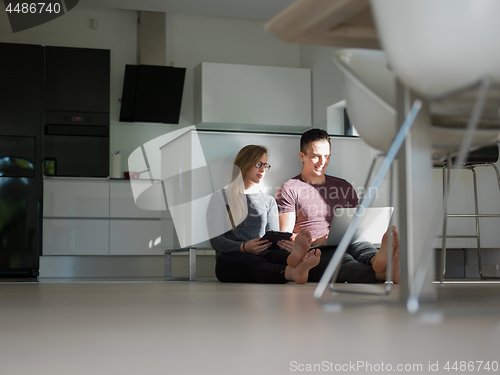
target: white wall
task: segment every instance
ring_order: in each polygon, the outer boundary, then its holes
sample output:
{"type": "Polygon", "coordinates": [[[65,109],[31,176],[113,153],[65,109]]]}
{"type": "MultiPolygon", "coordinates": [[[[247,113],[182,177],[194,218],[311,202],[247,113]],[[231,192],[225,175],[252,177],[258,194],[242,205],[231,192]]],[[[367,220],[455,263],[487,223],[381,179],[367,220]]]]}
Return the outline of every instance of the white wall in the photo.
{"type": "Polygon", "coordinates": [[[304,45],[301,48],[302,67],[312,69],[312,122],[313,126],[327,130],[326,119],[327,121],[327,107],[340,101],[345,99],[343,92],[343,77],[341,72],[336,66],[333,61],[333,55],[337,48],[320,46],[304,45]]]}

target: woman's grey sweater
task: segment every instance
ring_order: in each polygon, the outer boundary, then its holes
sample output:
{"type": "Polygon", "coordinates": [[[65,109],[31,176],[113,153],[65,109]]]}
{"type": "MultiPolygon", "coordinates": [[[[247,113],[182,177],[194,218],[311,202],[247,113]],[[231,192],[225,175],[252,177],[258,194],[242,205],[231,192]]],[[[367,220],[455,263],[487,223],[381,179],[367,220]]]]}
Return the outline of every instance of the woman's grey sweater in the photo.
{"type": "Polygon", "coordinates": [[[248,214],[245,220],[235,228],[237,230],[228,230],[231,226],[225,200],[221,191],[218,191],[211,196],[207,212],[207,223],[208,231],[211,237],[210,243],[212,247],[216,252],[216,257],[223,253],[239,251],[240,244],[253,239],[262,237],[268,230],[279,230],[278,210],[275,198],[262,192],[258,193],[245,195],[248,206],[248,214]]]}

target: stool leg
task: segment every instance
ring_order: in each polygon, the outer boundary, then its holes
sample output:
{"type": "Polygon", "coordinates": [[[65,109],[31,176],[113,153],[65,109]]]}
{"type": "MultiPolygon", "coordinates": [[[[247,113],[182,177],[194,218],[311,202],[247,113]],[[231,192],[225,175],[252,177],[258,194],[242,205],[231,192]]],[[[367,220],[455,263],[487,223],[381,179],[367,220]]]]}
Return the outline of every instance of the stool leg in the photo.
{"type": "Polygon", "coordinates": [[[447,226],[448,204],[448,191],[449,179],[451,171],[449,167],[449,163],[450,159],[448,159],[446,164],[443,167],[443,229],[442,240],[441,259],[440,278],[440,282],[443,283],[445,277],[446,269],[446,246],[447,226]]]}
{"type": "Polygon", "coordinates": [[[190,281],[196,281],[197,277],[196,260],[196,248],[189,248],[189,277],[190,281]]]}
{"type": "Polygon", "coordinates": [[[165,253],[165,280],[169,280],[172,278],[171,267],[171,253],[165,253]]]}
{"type": "Polygon", "coordinates": [[[470,169],[472,173],[473,177],[473,186],[474,198],[476,225],[476,240],[477,246],[478,266],[480,279],[484,280],[487,278],[483,275],[482,266],[481,251],[480,232],[480,228],[478,207],[477,184],[477,180],[475,168],[471,167],[470,169]]]}

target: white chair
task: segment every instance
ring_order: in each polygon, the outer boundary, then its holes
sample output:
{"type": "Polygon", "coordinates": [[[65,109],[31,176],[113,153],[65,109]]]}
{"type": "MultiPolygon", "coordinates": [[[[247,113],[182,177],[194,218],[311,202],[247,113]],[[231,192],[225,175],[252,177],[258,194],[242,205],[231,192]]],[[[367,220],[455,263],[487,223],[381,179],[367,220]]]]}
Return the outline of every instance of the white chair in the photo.
{"type": "MultiPolygon", "coordinates": [[[[498,110],[498,101],[493,97],[488,98],[491,84],[500,83],[500,51],[497,40],[500,30],[498,19],[500,12],[500,2],[496,0],[410,0],[406,1],[394,0],[371,0],[371,7],[381,43],[387,54],[391,67],[403,84],[427,100],[433,100],[454,97],[476,85],[480,86],[471,114],[455,165],[462,165],[465,161],[485,105],[491,100],[498,110]]],[[[421,261],[415,272],[408,302],[408,310],[413,311],[418,310],[418,301],[425,279],[425,275],[431,262],[431,252],[424,252],[421,261]]],[[[456,109],[467,104],[466,98],[461,94],[461,103],[456,109]]],[[[449,186],[451,193],[458,178],[453,178],[449,186]]],[[[498,116],[493,122],[492,127],[498,132],[498,116]]],[[[435,233],[430,233],[429,238],[435,237],[435,233]]]]}
{"type": "MultiPolygon", "coordinates": [[[[398,131],[396,104],[397,106],[396,89],[397,78],[395,73],[390,69],[385,52],[376,50],[350,49],[337,51],[334,57],[335,62],[344,75],[345,94],[350,121],[357,130],[362,139],[368,144],[385,154],[391,146],[398,131]]],[[[434,160],[440,160],[448,158],[457,153],[467,132],[461,121],[455,119],[463,117],[464,109],[454,103],[445,102],[434,105],[433,110],[436,114],[434,118],[438,124],[431,124],[432,151],[434,160]]],[[[498,129],[486,127],[478,129],[474,134],[468,148],[474,149],[497,141],[499,134],[498,129]]],[[[443,233],[443,255],[442,263],[444,267],[446,233],[443,233]]],[[[366,184],[368,185],[378,155],[373,161],[366,184]]]]}
{"type": "MultiPolygon", "coordinates": [[[[337,51],[334,57],[334,61],[344,75],[344,86],[348,113],[350,121],[366,143],[384,153],[388,151],[394,139],[399,128],[397,121],[396,75],[394,71],[390,70],[385,51],[358,49],[345,49],[337,51]]],[[[443,159],[449,153],[453,154],[457,153],[466,131],[463,127],[432,124],[431,128],[432,136],[432,146],[435,160],[443,159]]],[[[472,142],[472,147],[477,148],[496,141],[499,135],[498,129],[482,128],[475,132],[472,142]]],[[[435,109],[437,113],[435,119],[441,121],[445,114],[451,114],[457,108],[451,104],[447,106],[437,105],[435,109]]]]}
{"type": "Polygon", "coordinates": [[[498,46],[500,3],[496,0],[377,0],[371,0],[372,11],[381,43],[388,56],[391,66],[395,70],[402,81],[410,85],[414,91],[427,98],[436,98],[468,87],[475,84],[486,76],[490,76],[493,81],[500,82],[500,50],[498,46]]]}

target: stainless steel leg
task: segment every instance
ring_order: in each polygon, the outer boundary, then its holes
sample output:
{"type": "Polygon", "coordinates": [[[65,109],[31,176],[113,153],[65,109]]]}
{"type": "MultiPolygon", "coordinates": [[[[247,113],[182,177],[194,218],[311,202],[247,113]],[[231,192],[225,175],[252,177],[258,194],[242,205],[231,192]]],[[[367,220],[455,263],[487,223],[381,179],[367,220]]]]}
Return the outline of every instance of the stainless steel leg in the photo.
{"type": "Polygon", "coordinates": [[[171,249],[165,250],[165,280],[172,281],[176,280],[179,281],[196,281],[197,277],[196,268],[196,248],[181,248],[179,249],[171,249]],[[171,264],[171,257],[172,253],[176,253],[179,252],[189,252],[189,277],[172,277],[171,264]]]}
{"type": "Polygon", "coordinates": [[[478,206],[477,185],[477,181],[475,167],[469,168],[472,173],[473,179],[473,189],[474,201],[476,225],[476,241],[477,249],[478,263],[479,275],[482,280],[487,279],[483,275],[482,267],[481,252],[480,229],[478,206]]]}
{"type": "Polygon", "coordinates": [[[190,281],[196,281],[197,277],[196,260],[196,248],[189,248],[189,277],[190,281]]]}
{"type": "Polygon", "coordinates": [[[481,166],[488,166],[492,167],[495,171],[498,185],[500,191],[500,174],[498,168],[495,164],[487,163],[483,165],[472,165],[474,173],[473,175],[474,189],[475,198],[476,212],[477,236],[478,256],[479,272],[480,278],[485,280],[490,279],[500,279],[500,277],[496,276],[485,276],[482,271],[481,250],[480,240],[479,223],[479,218],[484,216],[487,217],[500,217],[500,214],[486,215],[480,215],[478,211],[477,188],[477,182],[474,167],[481,166]]]}
{"type": "Polygon", "coordinates": [[[169,253],[165,252],[165,278],[166,280],[170,280],[172,278],[171,267],[171,253],[169,253]]]}
{"type": "Polygon", "coordinates": [[[449,178],[451,171],[449,164],[451,161],[451,157],[448,157],[444,166],[443,167],[443,229],[442,240],[441,259],[440,278],[440,282],[443,283],[445,277],[446,269],[446,248],[447,230],[448,208],[448,194],[449,178]]]}
{"type": "MultiPolygon", "coordinates": [[[[484,276],[482,268],[482,259],[481,255],[482,247],[481,249],[480,228],[480,219],[483,215],[479,214],[478,204],[477,185],[477,178],[475,168],[475,164],[469,168],[473,174],[473,183],[474,199],[475,207],[476,229],[477,249],[478,263],[479,275],[481,280],[494,279],[500,279],[496,276],[484,276]]],[[[498,170],[495,165],[487,164],[494,167],[497,173],[497,181],[498,179],[498,170]]],[[[500,216],[500,215],[488,215],[491,217],[496,217],[500,216]]],[[[500,187],[500,180],[499,182],[499,189],[500,187]]]]}
{"type": "Polygon", "coordinates": [[[487,165],[486,163],[486,166],[490,166],[493,167],[496,173],[497,181],[499,189],[500,191],[500,175],[498,167],[496,165],[488,163],[487,165]]]}
{"type": "MultiPolygon", "coordinates": [[[[388,244],[387,255],[386,280],[386,293],[388,293],[392,290],[393,280],[393,271],[394,267],[393,260],[393,253],[394,251],[393,246],[393,242],[390,240],[388,244]]],[[[390,170],[390,179],[389,185],[390,183],[389,194],[389,206],[394,208],[394,164],[392,164],[390,170]]],[[[391,237],[393,234],[393,228],[392,230],[393,222],[393,217],[392,215],[389,224],[389,232],[391,237]]]]}

